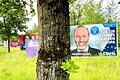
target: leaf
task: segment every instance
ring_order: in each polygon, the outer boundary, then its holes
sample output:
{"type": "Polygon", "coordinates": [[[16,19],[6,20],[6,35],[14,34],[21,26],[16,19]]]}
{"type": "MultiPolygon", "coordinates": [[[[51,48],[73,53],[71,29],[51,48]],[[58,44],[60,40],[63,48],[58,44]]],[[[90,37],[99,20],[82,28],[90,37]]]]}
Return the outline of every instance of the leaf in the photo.
{"type": "Polygon", "coordinates": [[[66,59],[64,63],[63,61],[61,68],[68,73],[76,73],[79,68],[77,65],[75,65],[74,61],[70,60],[72,59],[66,59]]]}

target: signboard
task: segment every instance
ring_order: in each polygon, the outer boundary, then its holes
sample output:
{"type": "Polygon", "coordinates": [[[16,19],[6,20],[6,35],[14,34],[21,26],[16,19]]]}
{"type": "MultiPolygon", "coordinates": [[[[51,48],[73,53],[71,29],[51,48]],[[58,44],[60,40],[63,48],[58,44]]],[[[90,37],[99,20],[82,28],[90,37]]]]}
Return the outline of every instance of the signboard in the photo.
{"type": "Polygon", "coordinates": [[[38,55],[39,42],[38,40],[26,40],[26,48],[27,56],[29,57],[33,57],[37,55],[38,55]]]}
{"type": "Polygon", "coordinates": [[[80,25],[74,26],[70,26],[70,37],[71,49],[70,47],[73,56],[99,56],[100,54],[106,56],[116,56],[118,55],[117,48],[118,50],[117,46],[118,48],[117,43],[117,25],[114,21],[113,23],[96,24],[80,25]]]}

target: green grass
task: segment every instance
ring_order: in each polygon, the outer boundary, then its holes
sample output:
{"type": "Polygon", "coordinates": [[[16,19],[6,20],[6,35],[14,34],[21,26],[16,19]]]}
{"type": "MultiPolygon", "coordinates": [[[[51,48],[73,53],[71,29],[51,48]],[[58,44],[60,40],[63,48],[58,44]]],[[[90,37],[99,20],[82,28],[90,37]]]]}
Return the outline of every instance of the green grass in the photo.
{"type": "MultiPolygon", "coordinates": [[[[70,80],[120,80],[120,56],[116,57],[118,58],[109,57],[105,57],[101,56],[103,57],[91,58],[72,58],[72,59],[75,63],[75,64],[79,66],[79,70],[78,68],[77,73],[71,73],[70,76],[70,80]]],[[[36,57],[32,58],[27,58],[26,53],[25,51],[20,52],[19,48],[13,48],[11,49],[11,53],[8,54],[6,49],[2,48],[0,48],[0,80],[36,80],[36,57]]]]}
{"type": "Polygon", "coordinates": [[[71,73],[70,76],[70,80],[120,80],[120,68],[119,59],[117,58],[105,58],[101,57],[103,58],[76,58],[72,59],[74,58],[71,59],[75,62],[75,64],[79,66],[79,68],[77,72],[78,73],[71,73]]]}
{"type": "MultiPolygon", "coordinates": [[[[27,58],[25,52],[25,51],[20,52],[20,50],[18,49],[13,49],[15,48],[11,49],[11,53],[10,54],[6,53],[5,53],[0,54],[0,74],[0,80],[36,80],[36,57],[34,58],[27,58]]],[[[7,52],[6,49],[2,49],[2,50],[1,49],[0,52],[0,53],[3,52],[7,52]]]]}

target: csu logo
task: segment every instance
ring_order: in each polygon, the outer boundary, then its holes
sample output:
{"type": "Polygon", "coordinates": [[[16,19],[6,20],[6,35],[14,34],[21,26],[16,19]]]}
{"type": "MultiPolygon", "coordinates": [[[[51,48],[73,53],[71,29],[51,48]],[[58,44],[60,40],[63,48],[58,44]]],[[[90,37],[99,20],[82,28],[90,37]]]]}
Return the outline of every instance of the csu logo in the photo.
{"type": "Polygon", "coordinates": [[[93,26],[90,31],[92,33],[90,34],[97,35],[99,32],[99,28],[97,26],[93,26]]]}

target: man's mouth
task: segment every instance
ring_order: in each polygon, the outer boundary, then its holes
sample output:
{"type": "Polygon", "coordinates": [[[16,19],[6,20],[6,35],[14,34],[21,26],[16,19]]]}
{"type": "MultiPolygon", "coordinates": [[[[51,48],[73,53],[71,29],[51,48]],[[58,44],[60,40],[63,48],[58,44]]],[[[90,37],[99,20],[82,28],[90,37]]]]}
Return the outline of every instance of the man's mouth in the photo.
{"type": "Polygon", "coordinates": [[[79,46],[85,46],[87,44],[83,43],[79,43],[78,42],[79,46]]]}

